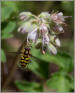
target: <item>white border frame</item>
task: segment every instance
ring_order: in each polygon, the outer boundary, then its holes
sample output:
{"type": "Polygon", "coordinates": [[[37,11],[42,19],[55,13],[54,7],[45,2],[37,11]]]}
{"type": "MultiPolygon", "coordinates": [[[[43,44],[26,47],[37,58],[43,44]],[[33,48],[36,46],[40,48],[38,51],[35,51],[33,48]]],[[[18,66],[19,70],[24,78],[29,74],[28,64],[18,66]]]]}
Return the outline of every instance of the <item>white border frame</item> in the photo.
{"type": "MultiPolygon", "coordinates": [[[[74,1],[74,6],[75,4],[75,0],[0,0],[0,41],[1,39],[1,1],[74,1]]],[[[75,45],[75,5],[74,7],[74,47],[75,45]]],[[[59,93],[57,92],[18,92],[21,93],[59,93]]],[[[74,81],[74,92],[58,92],[61,93],[74,93],[75,91],[75,78],[74,81]]],[[[75,77],[75,56],[74,58],[74,79],[75,77]]],[[[1,62],[0,64],[0,85],[1,83],[1,62]]],[[[0,51],[0,62],[1,60],[1,49],[0,51]]],[[[15,92],[5,92],[8,93],[17,93],[15,92]]],[[[0,50],[1,48],[1,40],[0,42],[0,50]]],[[[75,54],[75,47],[74,49],[74,56],[75,54]]],[[[0,86],[0,93],[1,91],[1,84],[0,86]]],[[[2,93],[4,93],[3,91],[2,93]]]]}
{"type": "MultiPolygon", "coordinates": [[[[1,83],[1,0],[0,2],[0,85],[1,83]]],[[[0,86],[0,93],[1,91],[1,84],[0,86]]]]}

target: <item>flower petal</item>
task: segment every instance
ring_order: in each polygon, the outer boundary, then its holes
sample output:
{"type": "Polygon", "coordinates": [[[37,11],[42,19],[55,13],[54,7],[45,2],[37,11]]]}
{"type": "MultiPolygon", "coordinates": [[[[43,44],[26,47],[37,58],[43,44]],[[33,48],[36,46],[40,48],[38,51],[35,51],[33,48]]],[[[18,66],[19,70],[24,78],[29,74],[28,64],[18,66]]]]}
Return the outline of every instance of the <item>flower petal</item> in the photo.
{"type": "Polygon", "coordinates": [[[19,15],[20,20],[25,20],[29,18],[32,14],[31,12],[21,12],[19,15]]]}
{"type": "Polygon", "coordinates": [[[49,39],[48,35],[44,35],[43,38],[43,42],[42,40],[43,45],[48,44],[49,44],[49,39]]]}
{"type": "Polygon", "coordinates": [[[63,27],[59,25],[55,25],[55,27],[53,27],[53,30],[56,32],[63,33],[64,31],[63,27]]]}
{"type": "Polygon", "coordinates": [[[55,42],[58,47],[60,47],[61,43],[60,45],[60,41],[58,37],[57,39],[56,37],[55,42]]]}
{"type": "Polygon", "coordinates": [[[50,19],[50,14],[47,12],[43,12],[38,16],[39,18],[50,19]]]}
{"type": "Polygon", "coordinates": [[[56,23],[57,24],[64,24],[64,20],[65,22],[64,17],[62,12],[58,12],[60,13],[55,13],[51,15],[51,17],[52,21],[56,23]]]}
{"type": "Polygon", "coordinates": [[[21,32],[22,34],[26,33],[26,31],[25,27],[22,26],[18,28],[18,32],[21,32]]]}
{"type": "Polygon", "coordinates": [[[26,22],[24,23],[18,28],[18,32],[20,32],[24,34],[28,32],[28,33],[31,32],[36,28],[37,28],[37,25],[33,24],[30,23],[30,22],[26,22]]]}
{"type": "Polygon", "coordinates": [[[48,48],[49,52],[55,55],[57,54],[57,50],[55,46],[54,46],[50,43],[48,46],[48,48]]]}
{"type": "Polygon", "coordinates": [[[37,28],[36,28],[31,32],[29,32],[27,38],[35,42],[37,38],[37,28]]]}

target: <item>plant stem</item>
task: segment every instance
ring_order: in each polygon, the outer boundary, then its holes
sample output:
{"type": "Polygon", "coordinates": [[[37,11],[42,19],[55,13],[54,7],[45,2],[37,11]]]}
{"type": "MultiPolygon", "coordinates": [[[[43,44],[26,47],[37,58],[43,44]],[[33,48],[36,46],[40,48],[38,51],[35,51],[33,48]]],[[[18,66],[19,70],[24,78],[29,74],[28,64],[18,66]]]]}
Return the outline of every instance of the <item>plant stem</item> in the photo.
{"type": "MultiPolygon", "coordinates": [[[[16,70],[17,66],[17,63],[19,59],[20,54],[18,54],[19,55],[16,55],[13,61],[13,65],[11,69],[8,74],[8,76],[5,81],[2,87],[2,91],[6,91],[4,90],[6,89],[8,85],[11,81],[13,75],[16,70]]],[[[22,51],[23,47],[24,46],[28,43],[27,42],[25,39],[23,43],[21,46],[18,51],[18,53],[20,53],[22,51]]]]}

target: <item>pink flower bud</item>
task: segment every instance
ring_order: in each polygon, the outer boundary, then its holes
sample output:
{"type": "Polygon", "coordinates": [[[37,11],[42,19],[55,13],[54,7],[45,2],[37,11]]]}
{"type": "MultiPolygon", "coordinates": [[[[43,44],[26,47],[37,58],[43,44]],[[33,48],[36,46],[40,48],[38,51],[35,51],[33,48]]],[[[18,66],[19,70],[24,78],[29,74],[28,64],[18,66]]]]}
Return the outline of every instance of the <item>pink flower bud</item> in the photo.
{"type": "Polygon", "coordinates": [[[56,32],[58,32],[63,33],[64,31],[63,27],[58,25],[57,24],[54,28],[53,26],[53,30],[56,32]]]}
{"type": "Polygon", "coordinates": [[[48,34],[48,29],[46,25],[45,24],[41,24],[40,29],[39,27],[40,33],[41,38],[42,37],[46,34],[48,34]]]}
{"type": "Polygon", "coordinates": [[[55,13],[51,15],[51,18],[53,21],[54,22],[57,24],[64,24],[64,17],[62,12],[58,12],[60,13],[55,13]]]}

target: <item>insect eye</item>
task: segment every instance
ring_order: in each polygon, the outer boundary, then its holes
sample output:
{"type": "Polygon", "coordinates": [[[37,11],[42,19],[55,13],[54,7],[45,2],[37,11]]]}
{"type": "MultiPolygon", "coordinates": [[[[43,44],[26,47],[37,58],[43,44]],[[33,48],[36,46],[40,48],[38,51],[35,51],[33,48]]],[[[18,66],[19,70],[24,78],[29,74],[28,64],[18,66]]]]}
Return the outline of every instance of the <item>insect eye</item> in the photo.
{"type": "Polygon", "coordinates": [[[25,48],[25,50],[30,50],[30,48],[25,48]]]}
{"type": "Polygon", "coordinates": [[[28,49],[26,48],[25,48],[26,50],[28,49]]]}
{"type": "Polygon", "coordinates": [[[27,49],[30,50],[30,48],[27,49]]]}

